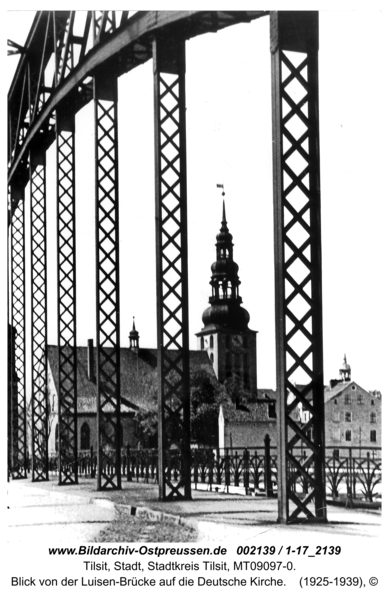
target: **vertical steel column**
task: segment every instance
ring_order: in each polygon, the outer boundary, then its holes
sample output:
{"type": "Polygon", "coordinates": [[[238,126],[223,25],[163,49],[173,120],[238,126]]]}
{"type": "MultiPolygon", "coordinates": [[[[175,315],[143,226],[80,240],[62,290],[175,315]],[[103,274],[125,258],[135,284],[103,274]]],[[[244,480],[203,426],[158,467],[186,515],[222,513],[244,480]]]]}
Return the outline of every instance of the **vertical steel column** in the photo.
{"type": "Polygon", "coordinates": [[[186,153],[185,92],[185,41],[157,39],[153,42],[155,114],[156,223],[157,305],[158,361],[159,391],[159,495],[162,500],[182,498],[191,499],[189,367],[188,304],[186,153]],[[179,480],[176,484],[169,480],[168,462],[171,457],[171,449],[173,445],[179,448],[181,465],[179,480]]]}
{"type": "Polygon", "coordinates": [[[10,365],[10,395],[9,416],[11,425],[9,434],[12,442],[11,457],[11,470],[13,479],[23,479],[27,477],[27,463],[26,406],[25,364],[26,360],[25,343],[25,233],[24,188],[16,188],[11,185],[11,197],[10,252],[11,324],[10,341],[11,347],[8,348],[10,365]]]}
{"type": "Polygon", "coordinates": [[[117,78],[109,73],[100,73],[94,77],[96,194],[96,311],[97,333],[97,423],[99,443],[97,489],[121,489],[121,476],[120,463],[121,459],[120,412],[120,366],[119,275],[119,213],[118,190],[118,144],[117,121],[117,78]]]}
{"type": "Polygon", "coordinates": [[[31,212],[31,373],[32,381],[31,385],[32,421],[32,481],[48,480],[48,437],[49,415],[47,397],[47,306],[46,283],[46,192],[45,169],[45,153],[33,148],[30,153],[31,212]]]}
{"type": "Polygon", "coordinates": [[[76,250],[75,227],[75,149],[74,116],[67,116],[64,110],[58,109],[56,114],[57,142],[57,266],[58,270],[57,291],[58,313],[58,400],[59,448],[59,485],[78,483],[77,464],[77,383],[76,328],[76,250]]]}
{"type": "Polygon", "coordinates": [[[321,263],[319,128],[318,93],[318,12],[272,12],[270,17],[271,35],[273,111],[273,143],[275,246],[276,319],[278,442],[278,488],[279,522],[293,522],[301,515],[309,519],[326,521],[324,418],[321,263]],[[303,408],[309,413],[308,422],[300,425],[296,422],[296,413],[303,408]],[[292,456],[295,447],[306,450],[306,458],[292,456]],[[314,513],[308,506],[314,501],[314,513]],[[297,482],[297,492],[292,491],[297,482]]]}

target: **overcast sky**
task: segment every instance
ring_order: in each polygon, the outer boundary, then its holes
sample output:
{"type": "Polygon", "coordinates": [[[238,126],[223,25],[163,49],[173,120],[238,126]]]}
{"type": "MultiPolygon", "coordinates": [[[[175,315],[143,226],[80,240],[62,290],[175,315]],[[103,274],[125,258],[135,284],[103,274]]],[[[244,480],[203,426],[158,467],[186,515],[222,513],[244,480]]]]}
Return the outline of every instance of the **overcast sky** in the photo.
{"type": "MultiPolygon", "coordinates": [[[[326,382],[337,375],[345,351],[352,368],[352,375],[364,389],[384,389],[387,385],[387,347],[383,337],[387,329],[387,235],[386,139],[384,128],[387,111],[387,97],[384,92],[387,67],[384,61],[387,34],[386,21],[380,11],[359,10],[320,11],[320,111],[322,211],[324,354],[324,375],[326,382]]],[[[208,304],[210,268],[215,256],[215,238],[221,222],[221,195],[215,184],[224,182],[228,225],[234,237],[234,258],[239,265],[243,305],[251,315],[250,327],[258,332],[258,387],[275,387],[274,299],[272,176],[272,157],[269,19],[265,18],[196,38],[187,43],[187,134],[190,304],[190,341],[192,349],[196,347],[195,333],[202,328],[201,314],[208,304]]],[[[134,314],[142,347],[156,347],[154,192],[153,115],[152,66],[151,61],[119,79],[119,151],[121,287],[121,343],[126,346],[134,314]]],[[[88,337],[95,337],[94,294],[94,186],[93,117],[91,103],[77,115],[77,152],[78,344],[85,344],[88,337]]],[[[49,284],[49,343],[56,343],[55,252],[55,180],[54,145],[48,154],[49,284]]],[[[7,36],[22,45],[31,20],[31,13],[20,12],[7,15],[7,36]]],[[[18,59],[9,58],[7,63],[9,79],[18,59]]]]}

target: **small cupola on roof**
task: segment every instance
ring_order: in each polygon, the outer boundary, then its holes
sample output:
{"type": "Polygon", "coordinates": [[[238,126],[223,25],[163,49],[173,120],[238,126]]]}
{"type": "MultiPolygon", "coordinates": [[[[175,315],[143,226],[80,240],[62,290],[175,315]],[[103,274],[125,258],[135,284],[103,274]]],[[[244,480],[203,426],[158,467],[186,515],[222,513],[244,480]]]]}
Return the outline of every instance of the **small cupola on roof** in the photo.
{"type": "Polygon", "coordinates": [[[202,318],[205,328],[208,326],[217,326],[241,331],[246,330],[250,319],[249,313],[241,306],[242,302],[239,292],[240,280],[238,276],[239,266],[233,261],[233,237],[230,232],[227,225],[225,203],[223,199],[222,219],[220,231],[216,237],[216,260],[211,267],[212,274],[210,282],[212,290],[212,295],[209,299],[210,306],[204,312],[202,318]]]}
{"type": "Polygon", "coordinates": [[[135,327],[135,317],[133,317],[133,327],[129,335],[129,344],[130,350],[136,353],[138,353],[139,349],[139,334],[135,327]]]}
{"type": "Polygon", "coordinates": [[[343,381],[350,381],[351,379],[351,368],[349,364],[347,363],[346,354],[344,354],[344,357],[341,368],[340,367],[339,374],[340,376],[343,381]]]}

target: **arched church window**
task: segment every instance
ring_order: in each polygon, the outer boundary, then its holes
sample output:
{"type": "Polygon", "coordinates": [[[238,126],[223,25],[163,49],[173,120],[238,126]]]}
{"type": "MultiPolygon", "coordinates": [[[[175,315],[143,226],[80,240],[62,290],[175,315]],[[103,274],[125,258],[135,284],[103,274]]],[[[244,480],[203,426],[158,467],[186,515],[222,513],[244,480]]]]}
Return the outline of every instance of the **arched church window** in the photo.
{"type": "Polygon", "coordinates": [[[210,348],[213,348],[214,346],[214,342],[213,335],[211,335],[210,338],[210,348]]]}
{"type": "Polygon", "coordinates": [[[226,258],[230,257],[229,256],[229,250],[227,249],[226,248],[225,253],[226,258]]]}
{"type": "Polygon", "coordinates": [[[84,422],[81,428],[81,440],[80,449],[83,450],[88,450],[90,447],[90,430],[89,425],[85,422],[84,422]]]}
{"type": "Polygon", "coordinates": [[[55,429],[55,452],[58,452],[59,446],[59,426],[60,425],[56,424],[55,429]]]}
{"type": "Polygon", "coordinates": [[[204,339],[205,338],[201,337],[201,350],[204,350],[204,339]]]}

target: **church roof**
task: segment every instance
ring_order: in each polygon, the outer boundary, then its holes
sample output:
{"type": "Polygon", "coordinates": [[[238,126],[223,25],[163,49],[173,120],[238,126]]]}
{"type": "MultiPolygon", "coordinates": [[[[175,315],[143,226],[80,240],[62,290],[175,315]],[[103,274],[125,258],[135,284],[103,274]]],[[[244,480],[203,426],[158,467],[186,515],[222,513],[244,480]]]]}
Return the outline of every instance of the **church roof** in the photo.
{"type": "MultiPolygon", "coordinates": [[[[121,413],[129,413],[134,412],[141,408],[147,410],[155,406],[155,401],[157,397],[157,349],[140,348],[138,353],[134,353],[128,348],[120,348],[121,388],[121,413]]],[[[77,349],[77,398],[78,412],[96,412],[97,383],[88,379],[88,348],[80,345],[77,349]]],[[[214,376],[213,368],[206,351],[190,351],[190,371],[201,368],[214,376]]],[[[58,346],[48,345],[48,360],[56,388],[58,391],[58,346]]],[[[178,351],[169,351],[169,355],[174,358],[178,351]]],[[[97,355],[94,347],[94,364],[96,365],[97,355]]]]}

